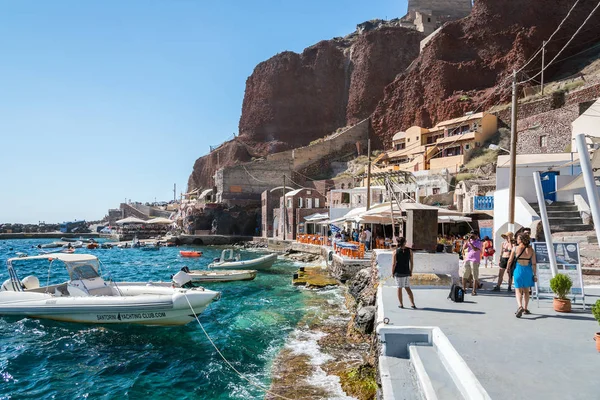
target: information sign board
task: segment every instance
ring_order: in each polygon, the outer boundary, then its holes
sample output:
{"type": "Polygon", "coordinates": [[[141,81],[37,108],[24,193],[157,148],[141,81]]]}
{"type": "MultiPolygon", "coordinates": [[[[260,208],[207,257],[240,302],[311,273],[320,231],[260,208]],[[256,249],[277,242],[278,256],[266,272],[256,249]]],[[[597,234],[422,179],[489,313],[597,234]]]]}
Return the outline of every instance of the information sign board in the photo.
{"type": "MultiPolygon", "coordinates": [[[[573,285],[570,293],[577,297],[581,296],[583,298],[584,294],[583,287],[583,281],[579,249],[578,243],[558,242],[553,243],[558,272],[569,276],[573,282],[573,285]]],[[[547,244],[543,242],[534,242],[532,244],[536,255],[538,280],[537,285],[537,291],[539,295],[546,294],[553,294],[550,285],[550,280],[552,276],[547,244]]]]}

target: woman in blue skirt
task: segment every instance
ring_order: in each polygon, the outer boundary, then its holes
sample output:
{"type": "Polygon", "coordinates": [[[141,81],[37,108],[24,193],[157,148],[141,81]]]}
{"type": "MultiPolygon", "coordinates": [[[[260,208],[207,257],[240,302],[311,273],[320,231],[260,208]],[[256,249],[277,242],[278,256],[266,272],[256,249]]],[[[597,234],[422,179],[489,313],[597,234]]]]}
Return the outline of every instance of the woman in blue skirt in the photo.
{"type": "Polygon", "coordinates": [[[528,234],[524,233],[520,233],[516,235],[517,246],[513,248],[508,264],[509,266],[513,265],[513,260],[516,260],[513,280],[518,308],[516,314],[517,319],[522,317],[523,313],[530,314],[528,307],[530,295],[529,289],[534,286],[537,280],[536,273],[536,260],[534,251],[530,244],[530,238],[528,234]]]}

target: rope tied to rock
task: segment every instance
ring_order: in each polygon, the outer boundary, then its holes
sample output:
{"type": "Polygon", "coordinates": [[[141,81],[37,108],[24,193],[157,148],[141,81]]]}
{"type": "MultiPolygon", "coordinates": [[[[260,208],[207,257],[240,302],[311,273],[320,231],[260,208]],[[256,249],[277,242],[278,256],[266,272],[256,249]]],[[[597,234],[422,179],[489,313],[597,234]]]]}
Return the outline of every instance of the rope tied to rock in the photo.
{"type": "Polygon", "coordinates": [[[205,335],[213,347],[227,365],[241,378],[246,381],[253,386],[273,396],[286,400],[295,400],[275,393],[260,384],[254,382],[247,377],[235,368],[226,358],[218,348],[206,331],[201,323],[188,298],[186,293],[184,291],[183,294],[197,322],[205,335]]]}

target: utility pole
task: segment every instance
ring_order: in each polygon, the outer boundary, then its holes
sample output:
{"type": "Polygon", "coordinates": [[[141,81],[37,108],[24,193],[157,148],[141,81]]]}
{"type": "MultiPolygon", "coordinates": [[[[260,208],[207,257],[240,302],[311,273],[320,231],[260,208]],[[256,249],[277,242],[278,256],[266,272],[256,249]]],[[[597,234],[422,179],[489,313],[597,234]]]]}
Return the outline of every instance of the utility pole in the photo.
{"type": "Polygon", "coordinates": [[[517,97],[517,73],[515,69],[513,72],[511,122],[511,136],[510,159],[510,173],[509,196],[509,204],[508,231],[515,232],[515,220],[516,174],[516,164],[517,142],[517,108],[518,104],[517,97]]]}
{"type": "Polygon", "coordinates": [[[283,229],[283,240],[286,240],[287,222],[287,218],[286,195],[286,176],[284,173],[283,178],[283,229]]]}
{"type": "Polygon", "coordinates": [[[174,183],[174,187],[173,191],[174,195],[174,203],[176,200],[176,183],[174,183]]]}
{"type": "MultiPolygon", "coordinates": [[[[371,201],[371,145],[370,134],[369,132],[368,143],[368,161],[367,182],[367,196],[366,211],[370,211],[371,201]]],[[[370,120],[369,123],[368,129],[370,132],[370,120]]]]}
{"type": "Polygon", "coordinates": [[[541,94],[543,97],[544,93],[544,76],[545,56],[545,47],[546,41],[543,41],[542,50],[542,60],[541,79],[541,94]]]}

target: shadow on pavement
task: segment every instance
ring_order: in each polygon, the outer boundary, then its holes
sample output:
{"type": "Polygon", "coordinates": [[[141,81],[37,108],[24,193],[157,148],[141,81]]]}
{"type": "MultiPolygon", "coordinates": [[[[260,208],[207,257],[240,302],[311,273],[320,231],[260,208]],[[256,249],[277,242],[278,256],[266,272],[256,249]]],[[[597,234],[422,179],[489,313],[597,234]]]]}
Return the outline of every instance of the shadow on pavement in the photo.
{"type": "Polygon", "coordinates": [[[420,308],[421,311],[429,311],[436,312],[449,313],[470,314],[486,314],[485,312],[477,311],[464,310],[454,309],[445,309],[437,308],[423,307],[425,308],[420,308]]]}

